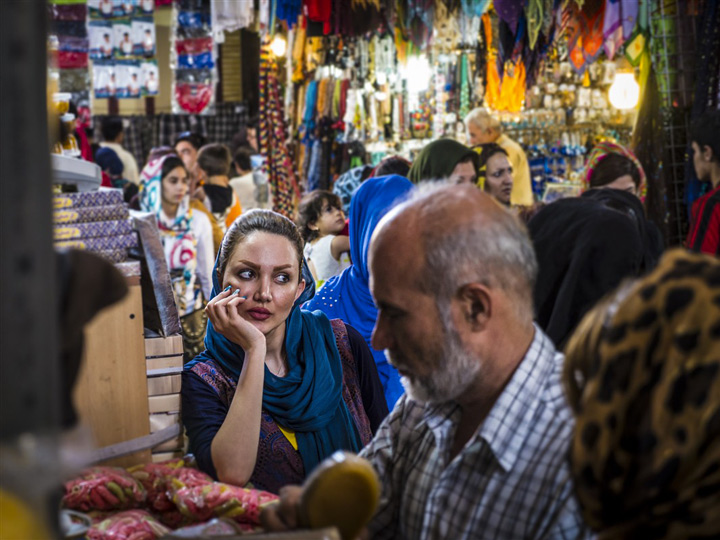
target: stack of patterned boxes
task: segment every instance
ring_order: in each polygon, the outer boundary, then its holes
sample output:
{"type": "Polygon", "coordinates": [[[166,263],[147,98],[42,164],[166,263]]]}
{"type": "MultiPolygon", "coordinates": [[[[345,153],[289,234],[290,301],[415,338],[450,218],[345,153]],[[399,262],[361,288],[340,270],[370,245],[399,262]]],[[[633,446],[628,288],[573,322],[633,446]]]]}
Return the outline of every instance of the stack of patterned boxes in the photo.
{"type": "MultiPolygon", "coordinates": [[[[167,338],[159,337],[146,338],[145,342],[150,428],[151,433],[161,430],[174,424],[180,424],[180,402],[181,373],[183,368],[183,345],[182,336],[178,334],[167,338]]],[[[176,457],[181,457],[184,453],[185,440],[182,431],[180,436],[152,449],[153,461],[162,461],[176,457]]]]}
{"type": "Polygon", "coordinates": [[[127,262],[128,248],[138,247],[138,240],[120,190],[102,190],[100,191],[56,194],[54,198],[54,234],[55,246],[59,248],[71,248],[91,251],[114,263],[125,276],[139,275],[139,264],[135,261],[127,262]]]}

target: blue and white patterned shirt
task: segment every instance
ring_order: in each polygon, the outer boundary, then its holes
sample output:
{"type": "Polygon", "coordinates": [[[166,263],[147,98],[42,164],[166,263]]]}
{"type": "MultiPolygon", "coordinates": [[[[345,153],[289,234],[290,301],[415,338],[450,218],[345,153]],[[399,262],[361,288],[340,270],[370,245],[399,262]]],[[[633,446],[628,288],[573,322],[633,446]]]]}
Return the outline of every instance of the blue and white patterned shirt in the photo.
{"type": "Polygon", "coordinates": [[[566,458],[574,423],[562,390],[561,377],[563,358],[546,335],[537,327],[532,344],[488,415],[460,453],[448,462],[461,411],[457,404],[425,405],[403,397],[380,427],[375,437],[361,454],[375,466],[382,483],[382,494],[379,508],[368,527],[373,539],[450,539],[473,538],[520,539],[561,538],[566,539],[585,538],[586,532],[573,491],[566,458]]]}

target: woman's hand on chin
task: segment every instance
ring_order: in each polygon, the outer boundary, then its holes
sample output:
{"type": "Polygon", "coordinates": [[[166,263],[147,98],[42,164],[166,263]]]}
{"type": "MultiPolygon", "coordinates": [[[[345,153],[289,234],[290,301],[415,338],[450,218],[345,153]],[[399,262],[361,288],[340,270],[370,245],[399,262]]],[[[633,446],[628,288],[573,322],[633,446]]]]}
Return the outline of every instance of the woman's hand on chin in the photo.
{"type": "Polygon", "coordinates": [[[238,307],[247,300],[239,294],[239,289],[233,292],[231,288],[227,288],[212,299],[206,306],[205,310],[208,317],[217,331],[226,338],[242,347],[245,352],[249,354],[257,351],[262,352],[263,358],[266,347],[266,340],[263,333],[239,314],[238,307]]]}

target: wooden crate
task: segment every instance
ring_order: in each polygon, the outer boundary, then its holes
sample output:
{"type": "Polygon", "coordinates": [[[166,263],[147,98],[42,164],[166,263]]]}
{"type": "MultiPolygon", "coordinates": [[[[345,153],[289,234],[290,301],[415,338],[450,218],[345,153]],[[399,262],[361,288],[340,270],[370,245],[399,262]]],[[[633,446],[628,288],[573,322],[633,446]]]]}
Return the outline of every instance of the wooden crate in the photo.
{"type": "MultiPolygon", "coordinates": [[[[123,300],[99,313],[85,328],[85,345],[83,355],[83,363],[74,392],[74,400],[81,420],[91,427],[96,446],[104,447],[150,434],[143,331],[142,302],[140,284],[130,284],[128,295],[123,300]]],[[[126,467],[150,461],[150,450],[145,450],[104,463],[126,467]]]]}
{"type": "MultiPolygon", "coordinates": [[[[182,336],[176,335],[165,338],[159,337],[145,339],[146,368],[146,379],[148,394],[148,406],[150,429],[153,433],[174,424],[181,424],[181,417],[180,413],[181,403],[180,391],[181,387],[181,374],[183,367],[183,347],[182,336]]],[[[152,449],[152,460],[156,462],[181,457],[184,453],[186,441],[182,431],[180,436],[164,443],[152,449]]]]}

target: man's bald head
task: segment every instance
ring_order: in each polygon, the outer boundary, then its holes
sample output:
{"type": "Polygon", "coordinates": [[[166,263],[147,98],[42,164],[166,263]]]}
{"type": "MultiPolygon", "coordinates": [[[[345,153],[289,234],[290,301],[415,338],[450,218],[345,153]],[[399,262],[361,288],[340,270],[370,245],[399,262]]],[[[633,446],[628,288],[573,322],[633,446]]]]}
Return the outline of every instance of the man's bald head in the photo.
{"type": "Polygon", "coordinates": [[[421,271],[409,273],[415,275],[418,287],[424,292],[435,295],[439,301],[448,301],[458,288],[467,283],[476,282],[504,289],[521,302],[528,317],[532,318],[532,292],[537,272],[537,263],[531,241],[525,228],[516,217],[499,205],[492,197],[472,186],[435,185],[420,188],[413,198],[399,206],[389,213],[376,229],[371,247],[371,256],[376,255],[384,261],[391,256],[400,272],[420,267],[421,271]]]}

